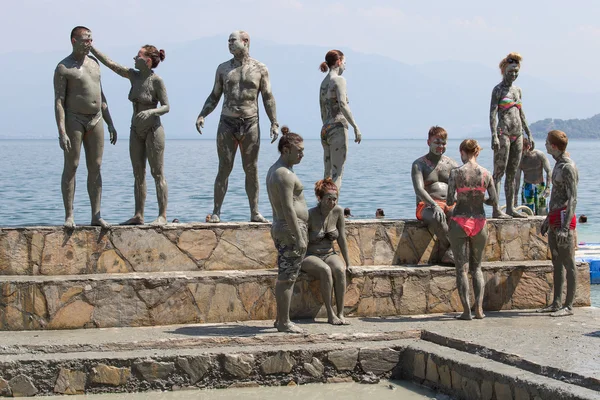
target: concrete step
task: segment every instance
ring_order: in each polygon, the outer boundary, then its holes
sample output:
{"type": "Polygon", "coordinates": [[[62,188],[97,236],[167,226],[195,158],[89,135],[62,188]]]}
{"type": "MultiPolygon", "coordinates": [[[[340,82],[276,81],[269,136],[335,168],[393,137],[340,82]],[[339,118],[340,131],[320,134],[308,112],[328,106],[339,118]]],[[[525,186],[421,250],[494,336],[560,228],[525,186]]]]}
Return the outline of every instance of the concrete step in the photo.
{"type": "Polygon", "coordinates": [[[5,332],[0,355],[0,395],[33,395],[122,392],[154,390],[178,390],[190,387],[221,388],[235,386],[277,385],[358,380],[386,377],[409,380],[424,384],[461,399],[598,399],[597,385],[600,372],[593,350],[596,338],[584,334],[590,330],[589,321],[600,320],[600,310],[592,308],[578,309],[568,324],[557,323],[554,319],[520,311],[491,312],[484,321],[465,322],[438,315],[382,319],[349,319],[351,325],[334,327],[323,323],[301,323],[307,334],[284,334],[275,332],[270,322],[262,321],[228,324],[179,325],[162,327],[93,329],[72,331],[5,332]],[[537,373],[494,359],[494,351],[500,348],[507,354],[519,354],[520,359],[543,367],[537,373]],[[541,346],[558,346],[572,351],[561,353],[557,359],[551,352],[540,352],[536,346],[522,347],[516,338],[529,337],[532,330],[539,333],[532,339],[541,346]],[[450,342],[478,345],[481,356],[428,341],[427,334],[446,338],[450,342]],[[560,372],[551,378],[540,372],[552,369],[560,372]],[[472,336],[465,337],[465,330],[472,336]]]}
{"type": "MultiPolygon", "coordinates": [[[[147,272],[245,270],[273,268],[276,264],[276,252],[270,234],[270,224],[248,223],[223,223],[219,224],[169,224],[163,227],[143,226],[116,226],[106,230],[90,227],[84,227],[69,231],[55,227],[0,228],[0,275],[62,275],[147,272]]],[[[365,220],[347,222],[347,235],[351,265],[435,264],[441,260],[437,242],[419,220],[365,220]]],[[[488,261],[548,260],[547,239],[539,234],[541,219],[536,217],[522,220],[488,220],[489,238],[484,257],[488,261]]]]}
{"type": "MultiPolygon", "coordinates": [[[[275,319],[274,287],[276,279],[276,270],[264,270],[161,272],[51,276],[0,276],[0,330],[23,330],[128,327],[213,322],[222,322],[275,319]]],[[[462,310],[456,286],[455,268],[445,266],[383,266],[351,267],[348,273],[345,308],[348,315],[367,317],[453,312],[462,310]]],[[[550,261],[484,262],[483,269],[486,283],[484,305],[485,310],[537,308],[547,305],[551,298],[552,268],[550,261]]],[[[325,315],[319,291],[319,282],[302,275],[295,286],[291,313],[294,318],[312,318],[325,315]]],[[[578,266],[578,286],[576,305],[583,306],[590,305],[589,266],[581,262],[578,266]]]]}

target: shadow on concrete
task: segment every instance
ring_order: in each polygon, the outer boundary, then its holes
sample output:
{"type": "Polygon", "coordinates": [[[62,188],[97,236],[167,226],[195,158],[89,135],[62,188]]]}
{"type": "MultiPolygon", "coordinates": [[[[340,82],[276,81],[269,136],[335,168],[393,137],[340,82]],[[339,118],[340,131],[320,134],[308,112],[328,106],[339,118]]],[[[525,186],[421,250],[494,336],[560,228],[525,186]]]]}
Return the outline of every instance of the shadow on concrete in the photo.
{"type": "Polygon", "coordinates": [[[190,336],[229,336],[248,337],[268,333],[277,333],[277,330],[272,325],[263,327],[239,325],[232,325],[197,326],[183,327],[170,331],[166,331],[166,333],[190,336]]]}

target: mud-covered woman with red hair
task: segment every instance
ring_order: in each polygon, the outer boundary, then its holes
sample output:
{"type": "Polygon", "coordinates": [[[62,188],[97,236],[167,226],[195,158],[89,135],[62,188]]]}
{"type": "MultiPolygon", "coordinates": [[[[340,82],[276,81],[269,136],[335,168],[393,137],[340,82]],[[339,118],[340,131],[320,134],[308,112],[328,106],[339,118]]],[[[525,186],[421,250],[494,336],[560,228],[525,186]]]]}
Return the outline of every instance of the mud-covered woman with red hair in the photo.
{"type": "Polygon", "coordinates": [[[344,299],[346,288],[346,268],[350,265],[346,237],[344,211],[337,203],[339,193],[337,187],[330,177],[315,183],[315,192],[318,202],[317,206],[309,210],[308,231],[308,243],[306,257],[302,263],[302,270],[320,281],[320,289],[327,313],[329,323],[335,325],[348,325],[344,317],[344,299]],[[333,246],[333,241],[337,241],[342,257],[336,252],[333,246]],[[336,305],[335,312],[332,305],[332,293],[335,293],[336,305]]]}

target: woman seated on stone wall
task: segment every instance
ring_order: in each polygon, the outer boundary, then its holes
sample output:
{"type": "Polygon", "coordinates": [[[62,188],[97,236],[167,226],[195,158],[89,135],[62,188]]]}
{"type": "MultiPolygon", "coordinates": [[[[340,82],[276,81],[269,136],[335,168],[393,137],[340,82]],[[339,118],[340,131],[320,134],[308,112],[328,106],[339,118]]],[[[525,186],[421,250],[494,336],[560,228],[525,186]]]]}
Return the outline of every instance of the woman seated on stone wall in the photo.
{"type": "Polygon", "coordinates": [[[318,202],[317,206],[309,210],[308,233],[308,243],[306,257],[303,261],[301,269],[312,277],[320,280],[320,290],[327,311],[329,323],[335,325],[347,325],[344,315],[344,299],[346,288],[346,268],[350,266],[345,229],[345,222],[343,208],[337,205],[339,191],[337,187],[330,177],[315,183],[315,192],[318,202]],[[344,262],[334,249],[333,244],[336,239],[344,262]],[[335,295],[337,312],[334,312],[332,305],[332,291],[335,295]]]}

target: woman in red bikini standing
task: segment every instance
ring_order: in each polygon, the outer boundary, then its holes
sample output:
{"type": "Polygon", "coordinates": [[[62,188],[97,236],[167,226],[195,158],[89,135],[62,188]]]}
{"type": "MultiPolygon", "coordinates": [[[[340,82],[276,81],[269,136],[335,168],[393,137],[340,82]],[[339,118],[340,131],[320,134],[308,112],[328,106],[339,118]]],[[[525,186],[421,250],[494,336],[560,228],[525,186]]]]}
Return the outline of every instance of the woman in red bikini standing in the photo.
{"type": "Polygon", "coordinates": [[[456,203],[449,226],[448,236],[454,256],[456,268],[457,286],[463,307],[463,314],[457,318],[467,320],[472,320],[470,302],[467,268],[471,270],[475,297],[475,318],[480,319],[484,318],[483,309],[484,282],[481,267],[481,262],[488,235],[484,204],[497,205],[497,195],[493,180],[489,172],[477,163],[477,158],[481,149],[476,140],[468,139],[462,142],[460,146],[460,153],[463,165],[451,171],[448,183],[447,205],[451,206],[456,203]],[[484,199],[486,190],[489,195],[489,199],[484,199]]]}
{"type": "Polygon", "coordinates": [[[490,110],[490,125],[492,136],[492,149],[494,153],[494,165],[493,176],[496,192],[500,192],[500,183],[505,174],[506,213],[502,212],[496,204],[493,210],[493,218],[527,217],[514,209],[515,178],[521,161],[523,144],[523,130],[526,133],[533,149],[534,145],[521,103],[522,95],[522,90],[514,84],[519,74],[521,57],[519,53],[510,53],[500,62],[499,66],[503,76],[502,82],[495,86],[492,92],[490,110]]]}

